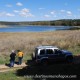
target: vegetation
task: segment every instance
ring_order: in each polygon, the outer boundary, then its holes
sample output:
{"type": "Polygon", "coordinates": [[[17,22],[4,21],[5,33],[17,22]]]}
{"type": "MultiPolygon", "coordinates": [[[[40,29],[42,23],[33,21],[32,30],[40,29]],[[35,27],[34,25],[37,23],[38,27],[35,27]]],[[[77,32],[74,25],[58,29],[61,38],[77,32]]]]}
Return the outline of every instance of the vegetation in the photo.
{"type": "Polygon", "coordinates": [[[34,21],[20,22],[7,22],[3,21],[3,23],[1,20],[0,25],[45,25],[58,26],[62,26],[60,25],[65,26],[80,26],[80,19],[63,19],[61,20],[48,21],[34,21]]]}
{"type": "Polygon", "coordinates": [[[68,30],[64,30],[66,31],[62,31],[46,32],[35,32],[34,34],[34,32],[18,33],[0,33],[0,63],[4,63],[9,62],[9,56],[12,50],[19,50],[19,49],[23,51],[25,53],[24,56],[24,61],[27,61],[25,60],[30,59],[30,54],[34,51],[35,47],[39,46],[40,45],[51,45],[61,47],[59,48],[70,50],[72,52],[73,52],[74,55],[80,54],[80,30],[70,30],[72,31],[68,30]]]}
{"type": "MultiPolygon", "coordinates": [[[[0,80],[7,80],[5,79],[10,80],[25,80],[25,77],[20,77],[16,76],[16,72],[15,71],[12,71],[8,72],[0,73],[0,80]]],[[[28,80],[30,80],[29,78],[28,80]]]]}
{"type": "MultiPolygon", "coordinates": [[[[74,74],[76,79],[77,78],[78,78],[80,73],[80,62],[79,62],[79,64],[75,63],[77,64],[67,64],[63,63],[57,64],[57,63],[52,65],[46,66],[48,67],[42,66],[33,66],[35,65],[31,64],[30,59],[30,55],[34,50],[36,46],[43,45],[51,45],[61,47],[59,48],[70,50],[75,55],[80,54],[80,30],[66,30],[64,31],[45,32],[37,32],[33,33],[35,32],[18,33],[0,33],[0,64],[4,63],[8,63],[9,61],[9,56],[11,52],[12,49],[16,50],[20,49],[21,50],[25,53],[24,56],[24,61],[28,63],[26,64],[29,66],[22,68],[24,69],[19,69],[15,71],[0,73],[0,80],[19,80],[17,79],[22,80],[40,80],[42,79],[28,78],[25,76],[29,75],[27,76],[34,75],[43,75],[41,74],[48,75],[63,75],[67,74],[68,75],[72,75],[74,74]]],[[[77,56],[77,61],[80,61],[80,58],[80,56],[77,56]]],[[[46,80],[50,80],[49,79],[46,79],[46,80]]],[[[50,79],[51,80],[52,80],[54,79],[50,79]]]]}

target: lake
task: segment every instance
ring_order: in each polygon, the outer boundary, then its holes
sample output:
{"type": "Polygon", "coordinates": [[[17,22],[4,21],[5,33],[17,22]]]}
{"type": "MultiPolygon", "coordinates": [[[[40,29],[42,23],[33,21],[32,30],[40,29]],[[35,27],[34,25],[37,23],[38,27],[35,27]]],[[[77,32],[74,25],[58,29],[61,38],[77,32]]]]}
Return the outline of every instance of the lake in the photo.
{"type": "Polygon", "coordinates": [[[10,26],[6,28],[0,28],[0,32],[37,32],[50,31],[63,30],[68,30],[72,27],[68,26],[19,26],[15,25],[17,26],[10,26]]]}

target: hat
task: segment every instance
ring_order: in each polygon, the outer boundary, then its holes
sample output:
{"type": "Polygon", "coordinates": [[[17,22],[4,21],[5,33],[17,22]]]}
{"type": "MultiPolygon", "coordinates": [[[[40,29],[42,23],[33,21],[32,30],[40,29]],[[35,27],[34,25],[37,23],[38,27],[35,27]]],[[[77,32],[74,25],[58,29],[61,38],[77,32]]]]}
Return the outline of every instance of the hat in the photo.
{"type": "Polygon", "coordinates": [[[13,53],[16,51],[12,50],[13,53]]]}

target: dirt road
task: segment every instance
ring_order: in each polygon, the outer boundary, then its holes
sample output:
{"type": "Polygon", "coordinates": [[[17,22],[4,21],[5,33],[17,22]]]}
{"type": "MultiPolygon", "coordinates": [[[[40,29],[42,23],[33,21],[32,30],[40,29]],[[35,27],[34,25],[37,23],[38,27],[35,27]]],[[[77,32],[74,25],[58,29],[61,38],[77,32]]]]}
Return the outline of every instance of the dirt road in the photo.
{"type": "Polygon", "coordinates": [[[14,70],[22,68],[28,66],[24,63],[23,63],[20,65],[14,64],[14,67],[10,68],[9,66],[4,64],[2,65],[0,65],[0,72],[5,72],[14,70]]]}

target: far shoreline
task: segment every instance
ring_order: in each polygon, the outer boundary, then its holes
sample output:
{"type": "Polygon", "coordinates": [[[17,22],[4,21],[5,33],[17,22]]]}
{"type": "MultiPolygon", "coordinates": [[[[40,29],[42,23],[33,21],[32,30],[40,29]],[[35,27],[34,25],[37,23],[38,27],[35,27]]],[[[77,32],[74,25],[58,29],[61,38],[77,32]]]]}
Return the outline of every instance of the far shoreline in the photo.
{"type": "MultiPolygon", "coordinates": [[[[18,26],[18,27],[22,27],[23,26],[23,27],[32,26],[39,26],[37,27],[41,26],[45,27],[43,26],[50,27],[48,26],[53,27],[60,27],[64,25],[1,25],[0,24],[0,28],[6,28],[18,26]]],[[[80,29],[80,26],[68,26],[71,27],[70,30],[76,30],[80,29]]],[[[65,25],[65,27],[66,27],[66,26],[65,25]]]]}
{"type": "Polygon", "coordinates": [[[4,25],[0,25],[0,28],[6,28],[10,26],[4,25]]]}

